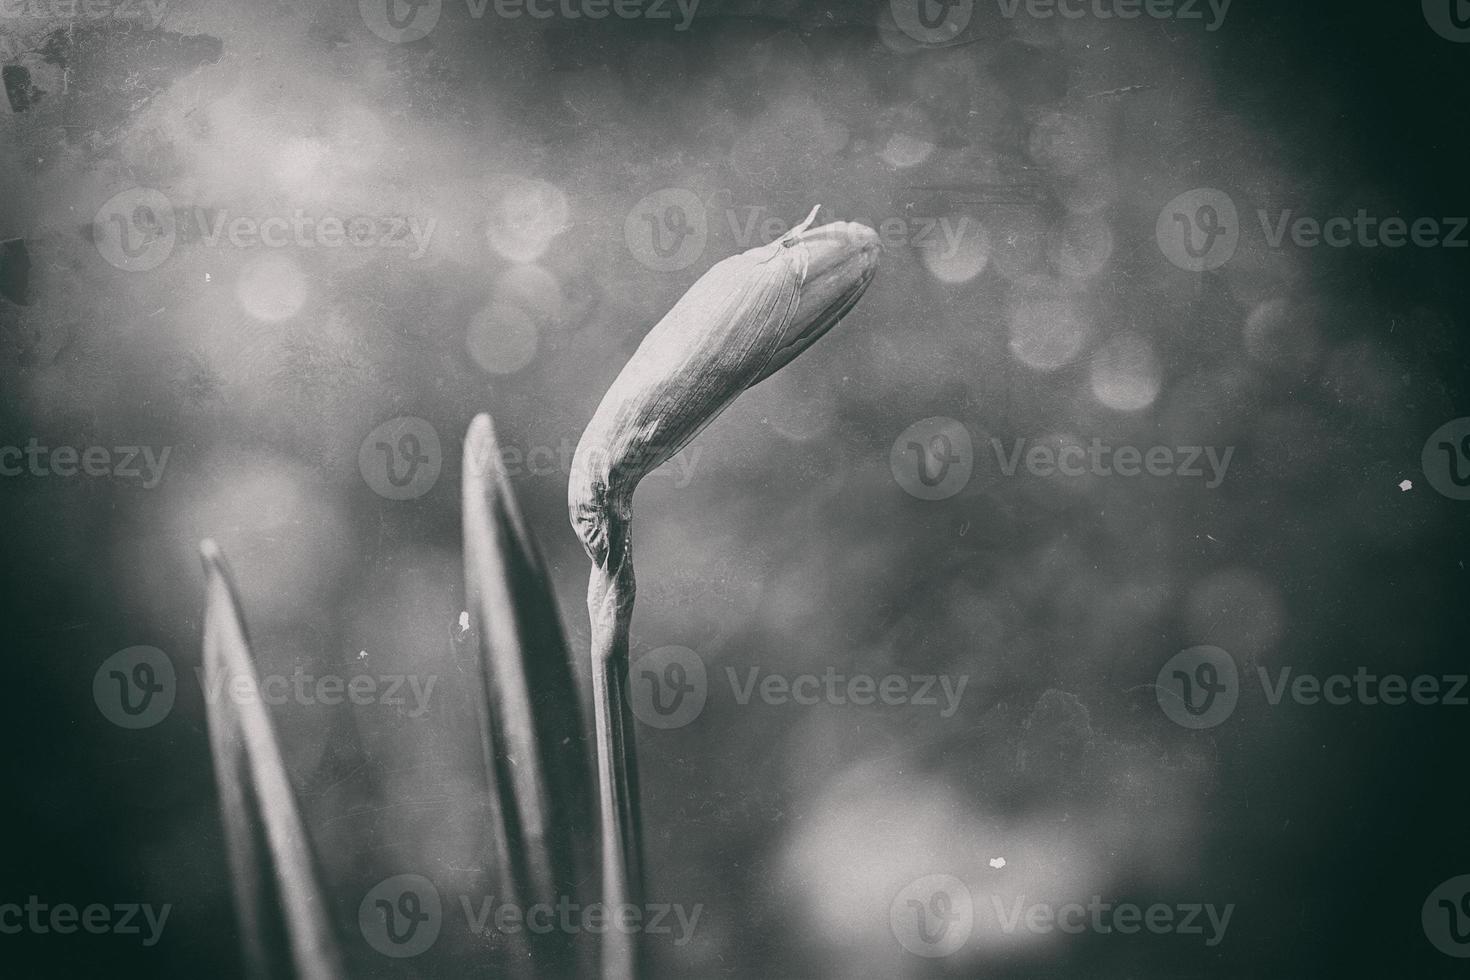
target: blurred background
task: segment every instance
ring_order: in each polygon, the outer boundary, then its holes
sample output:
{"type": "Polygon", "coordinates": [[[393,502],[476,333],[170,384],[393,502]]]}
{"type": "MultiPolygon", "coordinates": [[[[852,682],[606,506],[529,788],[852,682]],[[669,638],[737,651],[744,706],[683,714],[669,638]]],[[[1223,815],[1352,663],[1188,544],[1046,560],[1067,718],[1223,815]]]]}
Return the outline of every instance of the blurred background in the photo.
{"type": "Polygon", "coordinates": [[[1315,247],[1272,237],[1283,216],[1433,218],[1444,237],[1470,208],[1464,175],[1470,53],[1448,5],[1235,4],[1167,17],[1048,16],[1024,3],[769,3],[629,4],[600,20],[460,2],[17,0],[0,8],[0,435],[1,453],[10,702],[0,902],[170,904],[162,935],[0,934],[0,970],[11,976],[238,976],[238,958],[200,684],[201,537],[216,537],[234,565],[262,674],[427,679],[359,705],[292,698],[271,708],[358,977],[468,976],[488,939],[469,930],[460,902],[486,895],[477,743],[454,641],[462,600],[458,477],[464,429],[477,411],[494,415],[513,482],[547,559],[584,683],[586,559],[565,518],[566,466],[584,424],[641,337],[705,269],[803,219],[863,221],[884,233],[883,267],[862,302],[815,348],[740,400],[637,494],[638,595],[633,655],[696,657],[706,674],[703,710],[672,728],[638,725],[650,901],[701,910],[690,935],[649,939],[652,972],[666,977],[1040,977],[1456,976],[1464,966],[1429,925],[1432,891],[1470,869],[1463,756],[1468,706],[1272,703],[1259,674],[1454,676],[1466,668],[1466,507],[1436,431],[1470,412],[1465,373],[1466,255],[1463,244],[1315,247]],[[1224,936],[1155,932],[1006,930],[1012,908],[1108,903],[1233,906],[1224,936]],[[1087,471],[1075,476],[1002,466],[1014,449],[1092,444],[1232,452],[1222,478],[1087,471]],[[400,873],[429,878],[446,906],[439,941],[414,958],[385,958],[357,930],[362,895],[400,873]],[[765,675],[966,678],[958,703],[854,704],[737,697],[753,667],[765,675]],[[1238,668],[1231,711],[1182,725],[1167,707],[1171,657],[1207,644],[1238,668]],[[973,908],[962,943],[943,951],[903,924],[910,897],[938,915],[929,877],[960,884],[973,908]],[[152,647],[159,707],[131,716],[109,701],[112,656],[152,647]]]}

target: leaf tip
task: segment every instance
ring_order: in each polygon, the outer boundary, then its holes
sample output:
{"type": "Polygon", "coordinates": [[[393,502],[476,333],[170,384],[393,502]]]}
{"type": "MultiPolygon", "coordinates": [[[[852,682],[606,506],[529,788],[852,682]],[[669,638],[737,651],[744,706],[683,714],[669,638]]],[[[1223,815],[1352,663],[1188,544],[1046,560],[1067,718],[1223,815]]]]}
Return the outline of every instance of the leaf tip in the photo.
{"type": "Polygon", "coordinates": [[[199,545],[200,558],[206,574],[211,575],[223,574],[225,561],[222,549],[213,538],[204,538],[199,545]]]}

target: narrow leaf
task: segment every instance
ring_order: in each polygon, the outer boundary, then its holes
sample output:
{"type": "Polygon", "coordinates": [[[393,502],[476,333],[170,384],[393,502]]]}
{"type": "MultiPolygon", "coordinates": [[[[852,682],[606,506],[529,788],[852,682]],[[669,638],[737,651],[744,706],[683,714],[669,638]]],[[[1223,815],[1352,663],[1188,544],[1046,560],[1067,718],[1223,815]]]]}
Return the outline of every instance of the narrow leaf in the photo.
{"type": "MultiPolygon", "coordinates": [[[[517,900],[527,905],[579,899],[593,838],[591,782],[579,705],[567,646],[545,565],[500,465],[500,451],[489,415],[482,414],[473,419],[466,438],[463,468],[463,518],[466,594],[473,635],[478,638],[484,694],[481,734],[488,780],[509,836],[510,874],[517,900]]],[[[532,937],[538,973],[558,973],[571,962],[570,937],[532,937]]]]}
{"type": "Polygon", "coordinates": [[[221,696],[207,701],[208,727],[240,930],[250,977],[294,976],[306,980],[335,980],[346,975],[314,854],[265,706],[259,699],[228,696],[236,683],[258,690],[258,680],[230,574],[218,545],[207,539],[200,547],[207,582],[203,650],[206,691],[220,691],[221,696]]]}

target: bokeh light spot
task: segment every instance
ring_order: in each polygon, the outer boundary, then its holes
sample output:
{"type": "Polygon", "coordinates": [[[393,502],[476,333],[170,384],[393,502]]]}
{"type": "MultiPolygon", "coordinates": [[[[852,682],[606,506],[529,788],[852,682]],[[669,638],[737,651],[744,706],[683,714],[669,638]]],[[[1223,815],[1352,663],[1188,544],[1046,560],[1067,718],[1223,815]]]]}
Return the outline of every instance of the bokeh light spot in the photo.
{"type": "Polygon", "coordinates": [[[476,314],[469,326],[467,337],[467,347],[472,358],[484,370],[492,374],[511,374],[523,369],[534,359],[538,346],[538,331],[535,323],[529,314],[519,307],[510,303],[496,301],[489,304],[476,314]]]}
{"type": "Polygon", "coordinates": [[[1102,139],[1092,124],[1075,116],[1062,113],[1052,113],[1042,118],[1033,129],[1029,141],[1029,151],[1032,159],[1051,173],[1064,176],[1076,175],[1096,168],[1102,163],[1105,147],[1102,139]]]}
{"type": "Polygon", "coordinates": [[[566,229],[570,214],[568,199],[560,188],[543,180],[517,179],[499,194],[491,210],[487,234],[492,248],[503,257],[518,262],[532,262],[545,254],[554,239],[566,229]]]}
{"type": "Polygon", "coordinates": [[[882,159],[892,167],[903,168],[915,166],[922,163],[930,157],[935,149],[934,144],[918,136],[908,133],[895,133],[889,138],[881,155],[882,159]]]}
{"type": "Polygon", "coordinates": [[[1161,386],[1160,366],[1152,346],[1146,338],[1134,333],[1124,333],[1112,338],[1094,354],[1091,364],[1091,386],[1093,394],[1101,404],[1118,411],[1135,412],[1149,407],[1157,397],[1161,386]]]}
{"type": "Polygon", "coordinates": [[[298,138],[285,141],[272,164],[272,170],[275,176],[290,189],[309,189],[319,174],[319,170],[329,151],[326,141],[314,138],[298,138]]]}
{"type": "Polygon", "coordinates": [[[1255,306],[1247,316],[1243,331],[1245,348],[1252,358],[1270,364],[1296,366],[1305,366],[1315,361],[1318,354],[1318,340],[1309,309],[1303,304],[1280,296],[1266,300],[1255,306]]]}
{"type": "Polygon", "coordinates": [[[978,276],[988,264],[991,250],[989,231],[977,221],[966,216],[952,217],[944,219],[957,234],[953,241],[947,236],[936,236],[929,246],[920,249],[920,260],[928,272],[941,282],[951,284],[965,283],[978,276]]]}
{"type": "Polygon", "coordinates": [[[557,277],[543,266],[532,264],[519,264],[510,268],[496,280],[495,294],[498,301],[514,305],[528,312],[547,318],[554,319],[560,316],[564,299],[562,287],[557,277]]]}
{"type": "Polygon", "coordinates": [[[1054,232],[1051,253],[1054,266],[1062,276],[1073,279],[1091,278],[1105,267],[1112,253],[1114,241],[1112,231],[1106,220],[1101,217],[1083,215],[1067,218],[1054,232]]]}
{"type": "Polygon", "coordinates": [[[241,272],[236,285],[236,297],[243,309],[253,318],[266,322],[278,322],[296,315],[305,304],[308,288],[304,274],[296,262],[285,255],[269,254],[252,259],[241,272]]]}
{"type": "Polygon", "coordinates": [[[1092,331],[1092,324],[1076,296],[1052,281],[1039,277],[1014,287],[1007,316],[1011,353],[1028,367],[1043,371],[1055,370],[1073,361],[1085,346],[1092,331]]]}

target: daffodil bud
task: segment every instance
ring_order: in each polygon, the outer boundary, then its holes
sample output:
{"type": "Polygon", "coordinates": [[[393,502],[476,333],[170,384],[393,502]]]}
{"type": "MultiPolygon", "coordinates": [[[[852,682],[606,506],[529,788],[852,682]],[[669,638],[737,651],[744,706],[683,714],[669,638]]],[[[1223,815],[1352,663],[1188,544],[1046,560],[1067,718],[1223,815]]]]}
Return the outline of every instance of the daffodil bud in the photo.
{"type": "Polygon", "coordinates": [[[569,488],[570,518],[591,559],[604,566],[617,542],[610,540],[609,520],[625,525],[630,515],[632,493],[641,478],[678,452],[742,392],[785,365],[835,324],[858,301],[875,274],[880,250],[877,234],[866,226],[845,221],[810,229],[818,209],[814,209],[805,222],[776,241],[722,260],[705,273],[650,331],[603,398],[576,449],[569,488]]]}

